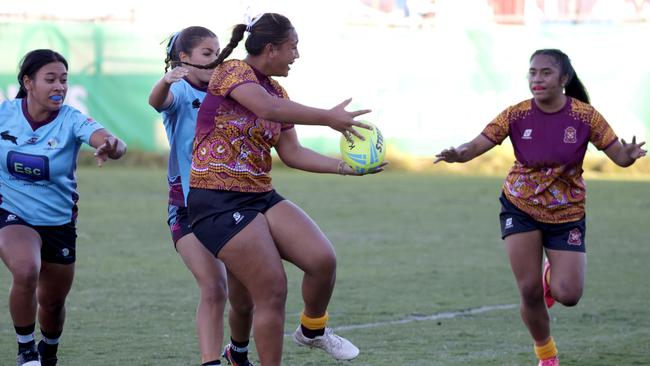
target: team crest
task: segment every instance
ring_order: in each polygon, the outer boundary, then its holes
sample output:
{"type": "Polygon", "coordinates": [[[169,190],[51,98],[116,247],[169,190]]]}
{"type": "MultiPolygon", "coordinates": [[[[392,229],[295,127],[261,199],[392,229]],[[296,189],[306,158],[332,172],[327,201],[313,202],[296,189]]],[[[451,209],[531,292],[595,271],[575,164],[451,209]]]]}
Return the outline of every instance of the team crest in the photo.
{"type": "Polygon", "coordinates": [[[564,140],[563,138],[564,143],[576,143],[577,141],[577,130],[573,127],[570,126],[565,129],[564,134],[564,140]]]}
{"type": "Polygon", "coordinates": [[[51,138],[47,143],[49,149],[56,149],[59,143],[58,142],[55,138],[51,138]]]}
{"type": "Polygon", "coordinates": [[[567,244],[575,246],[578,246],[582,245],[582,234],[580,230],[576,228],[570,231],[568,237],[567,244]]]}

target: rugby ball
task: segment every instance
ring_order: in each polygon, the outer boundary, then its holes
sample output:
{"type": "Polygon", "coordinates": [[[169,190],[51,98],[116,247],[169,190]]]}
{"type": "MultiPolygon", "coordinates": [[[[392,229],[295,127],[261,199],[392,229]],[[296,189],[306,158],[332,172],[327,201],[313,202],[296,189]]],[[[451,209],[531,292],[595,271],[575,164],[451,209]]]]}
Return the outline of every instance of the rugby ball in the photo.
{"type": "Polygon", "coordinates": [[[364,174],[372,169],[377,167],[384,161],[385,153],[385,147],[383,137],[381,133],[377,127],[371,123],[364,121],[362,122],[372,127],[371,130],[358,127],[354,129],[366,138],[362,140],[355,136],[350,134],[352,140],[348,141],[344,136],[341,136],[340,143],[340,150],[343,161],[352,167],[358,174],[364,174]]]}

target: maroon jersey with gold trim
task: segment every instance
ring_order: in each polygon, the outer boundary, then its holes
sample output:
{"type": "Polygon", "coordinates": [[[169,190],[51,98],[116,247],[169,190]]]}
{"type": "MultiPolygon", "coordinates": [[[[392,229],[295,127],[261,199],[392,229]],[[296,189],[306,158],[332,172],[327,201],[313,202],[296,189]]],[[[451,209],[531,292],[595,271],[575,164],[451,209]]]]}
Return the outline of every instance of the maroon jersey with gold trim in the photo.
{"type": "Polygon", "coordinates": [[[237,60],[228,60],[217,67],[210,81],[207,94],[199,109],[196,128],[190,176],[190,187],[197,188],[246,192],[264,192],[272,190],[270,171],[272,162],[270,149],[276,145],[283,130],[293,128],[293,124],[274,122],[260,118],[228,95],[237,87],[246,83],[257,83],[273,96],[288,99],[286,91],[274,80],[262,74],[243,61],[237,60]]]}
{"type": "Polygon", "coordinates": [[[584,216],[585,194],[585,185],[582,175],[582,166],[588,143],[592,143],[600,150],[604,150],[617,141],[616,135],[602,115],[590,105],[567,96],[567,102],[560,111],[553,113],[545,113],[537,107],[533,99],[521,102],[506,109],[484,128],[482,135],[499,145],[506,137],[510,137],[514,150],[516,161],[506,177],[503,188],[504,194],[512,203],[538,221],[549,223],[561,223],[579,220],[584,216]]]}

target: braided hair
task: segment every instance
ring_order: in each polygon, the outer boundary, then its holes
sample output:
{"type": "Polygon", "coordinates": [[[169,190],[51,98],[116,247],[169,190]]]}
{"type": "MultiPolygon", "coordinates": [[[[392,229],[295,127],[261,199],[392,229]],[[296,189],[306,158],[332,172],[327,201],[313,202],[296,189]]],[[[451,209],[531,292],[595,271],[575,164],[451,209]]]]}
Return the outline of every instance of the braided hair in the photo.
{"type": "Polygon", "coordinates": [[[250,27],[244,24],[238,24],[234,26],[230,41],[221,52],[215,61],[206,65],[199,65],[183,62],[184,64],[204,69],[211,69],[216,67],[222,63],[233,51],[244,37],[246,31],[250,32],[245,42],[245,47],[248,54],[255,56],[261,54],[265,46],[269,43],[278,46],[285,42],[289,38],[289,34],[294,28],[289,19],[282,15],[275,13],[265,13],[250,27]]]}

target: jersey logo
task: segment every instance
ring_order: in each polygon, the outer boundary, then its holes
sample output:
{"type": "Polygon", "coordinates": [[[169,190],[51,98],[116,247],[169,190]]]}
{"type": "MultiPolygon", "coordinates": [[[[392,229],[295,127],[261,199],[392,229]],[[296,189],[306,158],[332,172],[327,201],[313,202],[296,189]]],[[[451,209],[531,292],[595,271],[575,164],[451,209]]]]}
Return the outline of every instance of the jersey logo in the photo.
{"type": "Polygon", "coordinates": [[[577,130],[573,127],[570,126],[565,129],[564,134],[564,140],[563,138],[564,143],[576,143],[577,141],[577,130]]]}
{"type": "Polygon", "coordinates": [[[532,134],[533,130],[531,129],[527,129],[523,131],[522,139],[524,139],[528,140],[532,139],[532,134]]]}
{"type": "Polygon", "coordinates": [[[59,144],[56,138],[51,138],[53,139],[48,140],[47,145],[48,145],[48,149],[56,149],[59,144]]]}
{"type": "Polygon", "coordinates": [[[199,99],[197,98],[192,101],[192,106],[194,109],[198,109],[200,107],[201,103],[199,99]]]}
{"type": "Polygon", "coordinates": [[[11,141],[12,142],[16,145],[17,145],[17,137],[15,136],[10,135],[9,129],[4,131],[0,133],[0,138],[3,140],[11,141]]]}
{"type": "Polygon", "coordinates": [[[9,151],[7,157],[7,165],[9,173],[16,178],[33,182],[44,180],[49,180],[49,159],[47,156],[26,154],[13,151],[9,151]]]}
{"type": "Polygon", "coordinates": [[[568,237],[567,244],[571,245],[578,246],[582,245],[582,234],[579,229],[575,228],[576,229],[573,229],[569,232],[568,237]]]}

